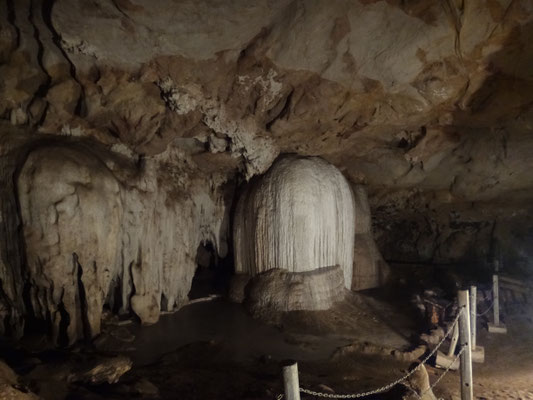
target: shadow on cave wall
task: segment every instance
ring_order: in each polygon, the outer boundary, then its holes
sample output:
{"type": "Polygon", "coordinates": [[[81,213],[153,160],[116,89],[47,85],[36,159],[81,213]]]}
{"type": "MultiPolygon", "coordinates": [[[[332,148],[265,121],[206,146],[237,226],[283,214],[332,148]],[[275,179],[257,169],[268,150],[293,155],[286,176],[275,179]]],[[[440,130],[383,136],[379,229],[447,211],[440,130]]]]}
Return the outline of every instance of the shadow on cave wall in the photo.
{"type": "Polygon", "coordinates": [[[229,287],[231,277],[233,273],[233,258],[231,254],[224,258],[219,256],[215,247],[211,241],[206,240],[199,244],[197,249],[196,260],[197,266],[188,297],[191,300],[207,297],[214,295],[225,295],[229,287]]]}

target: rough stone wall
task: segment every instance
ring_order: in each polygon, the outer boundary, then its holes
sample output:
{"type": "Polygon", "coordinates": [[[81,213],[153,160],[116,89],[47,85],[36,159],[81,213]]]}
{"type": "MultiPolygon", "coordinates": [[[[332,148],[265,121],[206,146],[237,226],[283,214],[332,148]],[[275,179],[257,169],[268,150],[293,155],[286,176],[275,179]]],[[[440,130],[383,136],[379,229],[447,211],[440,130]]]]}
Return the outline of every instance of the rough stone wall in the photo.
{"type": "Polygon", "coordinates": [[[351,288],[353,263],[354,223],[355,219],[353,195],[349,185],[343,176],[334,166],[319,158],[308,158],[293,156],[283,156],[274,163],[267,173],[248,185],[238,200],[235,212],[233,235],[234,243],[235,271],[253,276],[272,269],[281,269],[291,272],[304,272],[339,265],[343,271],[346,288],[351,288]]]}
{"type": "Polygon", "coordinates": [[[11,178],[15,181],[17,209],[13,214],[2,213],[3,228],[14,226],[20,229],[22,235],[7,237],[2,252],[3,257],[23,246],[26,255],[18,262],[24,265],[20,272],[16,270],[16,255],[1,263],[4,272],[2,299],[4,321],[3,332],[15,331],[21,333],[25,322],[22,317],[46,321],[52,329],[52,338],[55,343],[67,344],[84,337],[93,337],[99,333],[101,316],[105,304],[115,312],[124,313],[134,312],[144,324],[158,321],[161,310],[172,310],[186,303],[196,267],[196,250],[200,242],[208,240],[215,244],[218,255],[225,258],[227,251],[228,194],[221,189],[225,180],[221,175],[203,175],[187,166],[187,159],[180,150],[170,149],[159,155],[138,160],[100,148],[92,148],[82,141],[65,142],[53,140],[48,143],[35,143],[33,147],[23,146],[3,159],[14,160],[16,153],[20,155],[18,168],[11,168],[11,178]]]}
{"type": "Polygon", "coordinates": [[[360,185],[353,186],[355,209],[355,233],[354,250],[352,290],[363,290],[378,287],[386,283],[389,272],[389,267],[382,257],[380,252],[374,240],[372,228],[372,220],[371,211],[365,188],[360,185]]]}
{"type": "Polygon", "coordinates": [[[393,263],[452,264],[460,263],[482,270],[490,271],[496,259],[510,272],[514,270],[522,273],[530,273],[531,264],[530,227],[533,222],[528,194],[516,192],[508,200],[465,202],[459,201],[448,193],[437,193],[414,190],[405,190],[398,192],[387,192],[380,190],[375,193],[371,201],[374,210],[373,229],[377,243],[384,257],[393,263]]]}
{"type": "Polygon", "coordinates": [[[18,177],[18,195],[23,226],[32,310],[40,320],[51,320],[54,342],[58,342],[61,325],[69,321],[65,332],[70,341],[84,336],[84,328],[90,337],[100,332],[100,318],[112,278],[116,275],[116,256],[120,238],[120,223],[123,211],[119,184],[104,164],[99,160],[86,153],[66,148],[45,147],[31,152],[18,177]]]}
{"type": "MultiPolygon", "coordinates": [[[[468,1],[306,1],[272,0],[222,2],[153,0],[96,1],[8,0],[0,2],[0,199],[2,212],[0,230],[1,315],[7,330],[21,330],[20,313],[24,308],[20,287],[27,272],[17,192],[11,171],[21,168],[32,142],[55,140],[65,144],[84,142],[99,154],[116,153],[146,163],[142,173],[120,173],[121,167],[109,168],[119,182],[124,223],[146,226],[134,235],[128,254],[135,253],[135,241],[143,235],[155,235],[159,227],[143,223],[149,216],[160,217],[151,204],[172,204],[179,190],[164,189],[160,196],[146,194],[163,184],[156,177],[142,178],[149,168],[167,172],[175,162],[200,180],[193,185],[221,191],[226,181],[212,175],[247,179],[266,171],[280,152],[322,157],[340,169],[350,182],[367,187],[378,245],[386,260],[437,262],[479,261],[492,257],[494,241],[502,243],[507,260],[527,260],[533,179],[530,173],[533,117],[533,4],[528,0],[468,1]],[[186,154],[187,163],[154,159],[170,147],[186,154]],[[13,146],[27,149],[9,158],[13,146]],[[140,217],[140,203],[149,210],[140,217]]],[[[206,192],[199,190],[193,203],[209,203],[206,192]]],[[[135,300],[145,308],[154,302],[142,295],[135,300]]],[[[168,207],[169,221],[180,211],[177,205],[168,207]]],[[[137,172],[134,161],[123,168],[137,172]]],[[[159,261],[155,254],[141,258],[159,261]]],[[[127,287],[128,280],[112,283],[127,287]]]]}
{"type": "Polygon", "coordinates": [[[4,145],[0,147],[0,195],[0,314],[0,333],[20,337],[23,333],[25,310],[23,298],[23,277],[25,273],[25,252],[22,239],[23,235],[20,228],[21,223],[18,202],[13,174],[17,166],[17,157],[9,156],[13,146],[4,138],[9,134],[14,133],[14,138],[19,133],[17,129],[11,127],[7,127],[1,130],[0,139],[4,145]]]}

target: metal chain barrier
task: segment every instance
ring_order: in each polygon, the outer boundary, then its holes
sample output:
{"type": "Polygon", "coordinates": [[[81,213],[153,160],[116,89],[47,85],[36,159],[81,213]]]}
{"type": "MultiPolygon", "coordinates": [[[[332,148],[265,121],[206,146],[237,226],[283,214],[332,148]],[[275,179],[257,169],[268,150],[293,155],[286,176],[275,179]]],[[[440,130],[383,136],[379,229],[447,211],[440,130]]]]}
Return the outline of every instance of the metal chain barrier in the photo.
{"type": "MultiPolygon", "coordinates": [[[[370,391],[353,394],[337,394],[318,392],[302,388],[299,389],[301,393],[307,394],[312,396],[324,398],[339,399],[350,399],[366,397],[371,395],[385,392],[397,385],[405,381],[424,365],[431,357],[433,357],[444,342],[451,334],[455,325],[457,323],[462,312],[464,312],[464,308],[461,308],[457,314],[453,322],[442,339],[432,351],[414,368],[405,375],[391,383],[370,391]]],[[[455,361],[463,351],[463,348],[457,357],[446,370],[443,375],[447,373],[455,361]]],[[[280,400],[284,397],[280,394],[276,400],[280,400]]],[[[442,379],[442,375],[441,377],[436,383],[442,379]]]]}
{"type": "Polygon", "coordinates": [[[432,385],[420,395],[415,391],[411,388],[409,389],[415,393],[418,398],[422,399],[424,395],[425,395],[434,389],[443,378],[450,370],[455,363],[459,358],[466,348],[464,344],[461,348],[461,349],[454,359],[452,360],[448,366],[444,371],[432,385]]]}
{"type": "Polygon", "coordinates": [[[494,304],[494,299],[493,299],[489,307],[482,313],[476,313],[476,316],[480,317],[485,315],[486,314],[493,308],[494,304]]]}

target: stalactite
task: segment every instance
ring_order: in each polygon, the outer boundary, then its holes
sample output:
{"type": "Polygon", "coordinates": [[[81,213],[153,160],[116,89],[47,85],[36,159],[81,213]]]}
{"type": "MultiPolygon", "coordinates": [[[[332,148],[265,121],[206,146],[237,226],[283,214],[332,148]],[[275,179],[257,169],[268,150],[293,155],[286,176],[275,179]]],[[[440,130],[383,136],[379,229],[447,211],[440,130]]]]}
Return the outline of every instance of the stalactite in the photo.
{"type": "MultiPolygon", "coordinates": [[[[111,297],[119,302],[113,308],[120,313],[135,313],[144,324],[158,321],[164,297],[166,311],[178,308],[187,302],[196,265],[194,256],[198,243],[208,239],[216,243],[216,248],[225,251],[226,230],[225,226],[227,205],[222,199],[224,191],[205,190],[205,180],[162,165],[170,153],[149,159],[140,171],[133,164],[106,152],[94,152],[78,144],[70,146],[47,144],[26,152],[27,158],[11,160],[19,168],[12,167],[1,181],[12,179],[16,184],[11,193],[19,199],[21,211],[12,213],[8,219],[3,211],[0,220],[0,232],[13,225],[20,212],[21,238],[11,235],[5,249],[0,246],[0,269],[3,279],[0,288],[0,316],[5,324],[0,327],[0,333],[15,332],[20,337],[26,318],[32,317],[49,325],[52,342],[67,346],[84,337],[89,338],[99,334],[103,308],[111,297]],[[24,289],[27,300],[26,310],[19,295],[24,289]],[[26,254],[16,254],[23,242],[26,254]],[[12,275],[16,272],[25,276],[12,275]]],[[[1,198],[2,211],[9,204],[1,198]]]]}

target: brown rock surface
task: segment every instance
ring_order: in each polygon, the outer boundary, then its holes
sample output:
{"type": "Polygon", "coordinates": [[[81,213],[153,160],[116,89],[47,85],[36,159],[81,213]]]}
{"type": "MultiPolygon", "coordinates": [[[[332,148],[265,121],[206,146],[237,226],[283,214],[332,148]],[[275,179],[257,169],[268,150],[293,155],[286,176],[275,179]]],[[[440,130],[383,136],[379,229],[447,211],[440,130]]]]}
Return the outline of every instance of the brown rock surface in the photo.
{"type": "MultiPolygon", "coordinates": [[[[527,0],[478,2],[318,1],[263,0],[226,2],[150,0],[115,1],[20,1],[4,1],[0,6],[0,166],[0,332],[21,336],[27,314],[47,319],[63,342],[98,333],[101,308],[106,303],[119,312],[133,311],[147,324],[157,320],[162,304],[177,308],[186,298],[194,272],[196,248],[201,241],[212,241],[220,258],[227,255],[227,229],[235,185],[267,170],[279,153],[320,156],[336,166],[353,185],[365,185],[372,211],[372,233],[385,260],[402,262],[457,263],[485,266],[497,253],[508,270],[531,270],[533,114],[533,4],[527,0]],[[88,300],[83,308],[82,287],[88,300]]],[[[372,242],[367,218],[360,246],[367,247],[359,264],[375,278],[363,287],[375,285],[381,260],[372,242]]]]}

